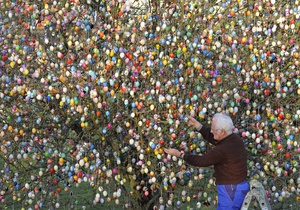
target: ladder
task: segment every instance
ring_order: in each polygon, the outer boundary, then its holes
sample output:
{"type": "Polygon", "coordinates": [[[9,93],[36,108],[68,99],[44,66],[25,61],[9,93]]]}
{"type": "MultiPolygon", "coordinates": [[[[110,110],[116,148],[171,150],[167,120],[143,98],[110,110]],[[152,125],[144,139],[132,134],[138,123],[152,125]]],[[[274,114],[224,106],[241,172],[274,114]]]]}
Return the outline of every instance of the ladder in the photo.
{"type": "Polygon", "coordinates": [[[250,180],[250,190],[245,197],[241,210],[248,210],[250,204],[253,197],[254,197],[259,204],[261,209],[264,210],[272,210],[272,209],[270,205],[266,196],[265,190],[261,183],[256,180],[252,180],[251,182],[250,180]]]}

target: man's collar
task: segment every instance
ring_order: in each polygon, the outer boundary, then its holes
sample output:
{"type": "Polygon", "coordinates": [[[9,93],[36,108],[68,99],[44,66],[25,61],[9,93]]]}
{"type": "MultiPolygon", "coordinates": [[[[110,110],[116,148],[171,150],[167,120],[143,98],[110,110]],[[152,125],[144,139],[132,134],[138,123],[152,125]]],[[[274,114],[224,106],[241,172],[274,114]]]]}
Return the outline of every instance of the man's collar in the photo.
{"type": "Polygon", "coordinates": [[[218,145],[227,140],[229,136],[230,138],[230,136],[234,134],[232,133],[228,135],[227,136],[220,140],[215,140],[216,144],[217,145],[218,145]]]}

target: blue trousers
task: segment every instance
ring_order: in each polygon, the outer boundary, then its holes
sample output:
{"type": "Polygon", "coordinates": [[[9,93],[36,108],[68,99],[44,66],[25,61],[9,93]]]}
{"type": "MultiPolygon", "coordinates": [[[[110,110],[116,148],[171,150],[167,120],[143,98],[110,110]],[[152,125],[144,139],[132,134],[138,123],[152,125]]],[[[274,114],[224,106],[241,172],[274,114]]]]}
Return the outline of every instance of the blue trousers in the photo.
{"type": "Polygon", "coordinates": [[[217,210],[237,210],[241,209],[244,199],[247,193],[249,192],[250,188],[249,184],[247,180],[244,181],[238,184],[226,185],[217,185],[218,195],[218,203],[217,210]]]}

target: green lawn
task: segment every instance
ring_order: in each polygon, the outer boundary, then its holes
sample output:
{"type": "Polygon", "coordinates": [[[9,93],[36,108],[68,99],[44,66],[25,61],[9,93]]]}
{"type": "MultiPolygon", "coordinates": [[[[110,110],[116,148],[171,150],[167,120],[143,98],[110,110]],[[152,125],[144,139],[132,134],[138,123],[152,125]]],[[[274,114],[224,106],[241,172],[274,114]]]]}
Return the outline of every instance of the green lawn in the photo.
{"type": "MultiPolygon", "coordinates": [[[[90,187],[89,183],[82,183],[77,186],[74,182],[65,192],[63,184],[59,184],[62,190],[59,196],[50,196],[51,190],[47,191],[44,191],[44,193],[37,193],[36,197],[32,199],[32,204],[26,205],[26,199],[28,201],[28,197],[23,197],[24,199],[20,201],[13,201],[12,197],[12,193],[6,193],[10,196],[5,196],[5,207],[2,203],[0,209],[18,210],[23,208],[27,210],[31,208],[34,209],[34,205],[40,200],[43,200],[44,205],[42,209],[55,209],[55,204],[59,202],[60,206],[58,209],[73,209],[80,210],[84,209],[87,210],[102,209],[119,210],[126,209],[124,206],[126,199],[127,203],[132,197],[123,193],[120,198],[118,206],[115,199],[111,199],[109,203],[106,196],[104,203],[97,203],[96,205],[92,204],[95,197],[95,194],[99,192],[98,189],[94,189],[90,187]],[[42,195],[44,198],[40,199],[42,195]]],[[[284,209],[295,210],[300,209],[300,202],[296,200],[296,195],[294,195],[289,198],[285,198],[284,202],[280,203],[272,204],[272,210],[280,210],[284,209]]],[[[198,200],[191,199],[190,202],[181,203],[180,207],[176,207],[176,202],[181,199],[181,195],[180,197],[181,190],[177,188],[177,192],[173,192],[178,196],[175,196],[173,202],[173,206],[166,208],[166,210],[180,209],[184,210],[185,209],[194,209],[192,210],[198,209],[197,204],[198,200]]],[[[203,200],[201,200],[202,205],[201,209],[207,210],[211,210],[217,208],[212,204],[208,206],[203,205],[203,200]]],[[[206,189],[206,192],[210,193],[213,198],[215,194],[214,188],[210,189],[206,189]]],[[[28,190],[25,192],[21,192],[20,190],[15,193],[20,193],[20,197],[28,195],[28,190]]],[[[187,192],[190,196],[199,189],[194,189],[192,190],[188,189],[187,192]]],[[[261,209],[254,207],[256,201],[252,201],[249,209],[261,209]]],[[[0,160],[0,165],[3,169],[3,161],[0,160]]],[[[1,175],[0,180],[4,180],[1,175]]],[[[128,209],[137,209],[133,207],[128,209]]],[[[4,188],[0,189],[1,190],[5,190],[4,188]]],[[[194,188],[197,188],[195,185],[194,188]]],[[[108,195],[111,196],[111,193],[108,195]]]]}
{"type": "MultiPolygon", "coordinates": [[[[53,198],[51,201],[49,198],[45,201],[43,209],[50,209],[55,206],[56,201],[59,200],[60,206],[58,209],[66,210],[73,209],[79,210],[86,209],[84,210],[104,209],[117,210],[126,209],[124,206],[124,196],[120,196],[120,202],[117,206],[114,199],[112,199],[111,202],[107,202],[107,198],[103,204],[99,203],[93,206],[93,202],[95,191],[86,183],[81,183],[78,188],[77,186],[70,187],[68,191],[62,191],[59,197],[53,198]]],[[[14,203],[11,203],[12,199],[11,196],[7,198],[11,205],[3,208],[9,210],[13,209],[18,210],[23,208],[26,209],[33,208],[36,203],[38,199],[33,200],[33,204],[25,206],[24,201],[22,202],[15,201],[14,203]]],[[[166,210],[181,209],[197,209],[196,207],[197,201],[193,200],[190,202],[186,202],[181,204],[180,208],[176,206],[177,199],[174,198],[175,204],[171,207],[166,208],[166,210]]],[[[208,210],[215,209],[215,206],[202,206],[201,209],[208,210]]],[[[137,209],[133,207],[132,209],[137,209]]]]}
{"type": "MultiPolygon", "coordinates": [[[[47,200],[44,204],[44,209],[50,209],[55,206],[56,200],[59,200],[60,206],[58,209],[66,210],[72,209],[81,210],[83,209],[88,210],[101,209],[120,210],[124,209],[124,196],[120,196],[120,204],[118,205],[115,204],[115,200],[113,199],[109,203],[105,198],[105,202],[102,204],[98,203],[95,205],[93,205],[93,201],[95,192],[87,183],[81,183],[78,188],[77,186],[70,187],[68,191],[62,191],[59,196],[52,200],[47,200]]],[[[295,210],[299,209],[300,203],[296,201],[296,197],[292,197],[288,199],[283,203],[273,204],[271,209],[275,210],[277,209],[279,210],[284,209],[295,210]]],[[[189,202],[182,203],[180,207],[176,207],[176,198],[175,200],[175,204],[171,207],[166,208],[166,210],[180,209],[184,210],[185,209],[189,210],[193,209],[193,210],[197,209],[197,200],[192,200],[189,202]]],[[[25,206],[23,201],[21,205],[21,203],[17,201],[11,205],[3,209],[10,209],[8,210],[14,209],[18,210],[23,208],[25,209],[34,208],[34,204],[25,206]]],[[[217,207],[213,205],[209,206],[204,206],[202,203],[201,209],[206,210],[212,210],[217,207]]],[[[254,200],[251,204],[249,209],[261,209],[254,206],[255,202],[254,200]]],[[[35,204],[38,198],[32,202],[35,204]]],[[[130,209],[135,209],[134,207],[130,209]]]]}
{"type": "MultiPolygon", "coordinates": [[[[58,209],[66,210],[72,209],[71,207],[73,206],[73,209],[80,210],[84,209],[87,210],[101,209],[120,210],[125,209],[124,204],[122,198],[120,200],[120,204],[118,205],[115,204],[115,200],[108,202],[106,201],[102,204],[98,203],[95,207],[92,203],[94,197],[94,193],[92,189],[83,183],[78,187],[71,188],[69,192],[62,192],[60,198],[58,198],[60,202],[60,206],[58,209]]],[[[198,209],[196,205],[197,201],[194,200],[188,203],[183,203],[179,208],[175,205],[171,207],[166,208],[166,210],[170,210],[179,209],[183,210],[185,209],[189,210],[194,209],[198,209]]],[[[292,201],[287,201],[289,202],[284,204],[280,203],[277,205],[273,205],[272,208],[273,210],[278,209],[278,210],[285,209],[294,210],[298,209],[299,203],[295,202],[294,201],[293,206],[288,207],[288,203],[292,201]]],[[[8,207],[5,209],[14,209],[18,210],[24,207],[24,209],[33,208],[34,205],[25,206],[20,205],[17,201],[15,204],[8,207]]],[[[217,208],[214,205],[208,206],[203,206],[202,204],[201,209],[206,210],[212,210],[217,208]]],[[[51,206],[54,206],[54,202],[51,204],[50,200],[42,209],[51,209],[51,206]]],[[[256,202],[254,200],[249,209],[259,209],[261,208],[256,208],[252,205],[256,202]]],[[[130,209],[135,209],[134,207],[130,209]]]]}

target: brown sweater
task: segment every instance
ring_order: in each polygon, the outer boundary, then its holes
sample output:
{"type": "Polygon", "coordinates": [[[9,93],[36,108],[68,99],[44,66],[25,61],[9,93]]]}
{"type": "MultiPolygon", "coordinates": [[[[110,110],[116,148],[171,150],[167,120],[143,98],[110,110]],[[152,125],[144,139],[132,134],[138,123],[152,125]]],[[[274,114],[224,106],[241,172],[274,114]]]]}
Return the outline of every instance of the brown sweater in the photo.
{"type": "Polygon", "coordinates": [[[198,155],[190,154],[185,154],[184,159],[187,163],[194,166],[201,167],[214,166],[214,176],[216,179],[216,184],[237,184],[245,180],[247,176],[247,155],[244,144],[242,140],[239,135],[233,133],[221,140],[217,141],[213,138],[213,134],[211,133],[209,128],[202,126],[200,132],[205,140],[216,146],[213,149],[213,150],[202,156],[198,155]]]}

